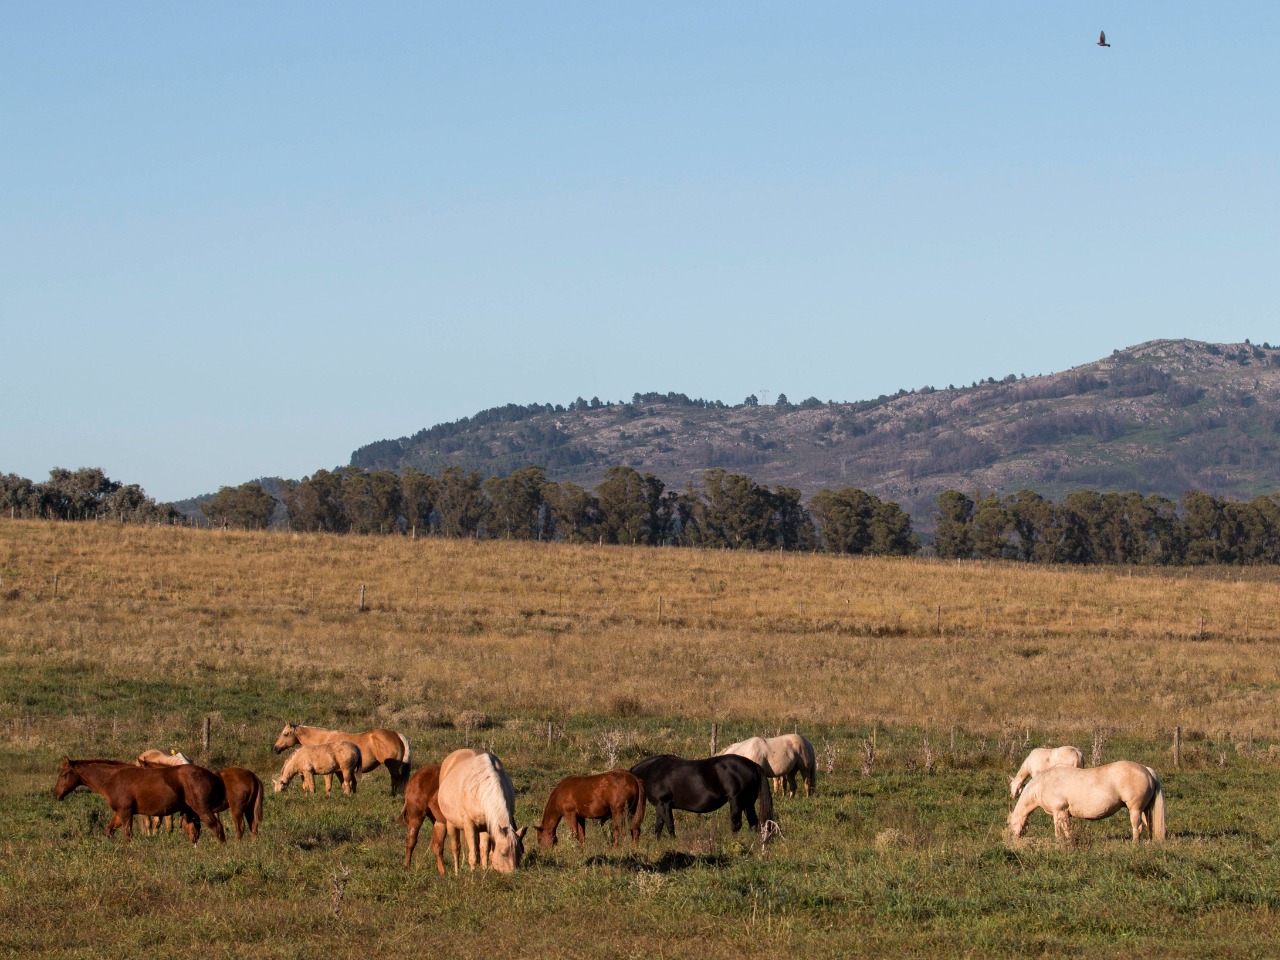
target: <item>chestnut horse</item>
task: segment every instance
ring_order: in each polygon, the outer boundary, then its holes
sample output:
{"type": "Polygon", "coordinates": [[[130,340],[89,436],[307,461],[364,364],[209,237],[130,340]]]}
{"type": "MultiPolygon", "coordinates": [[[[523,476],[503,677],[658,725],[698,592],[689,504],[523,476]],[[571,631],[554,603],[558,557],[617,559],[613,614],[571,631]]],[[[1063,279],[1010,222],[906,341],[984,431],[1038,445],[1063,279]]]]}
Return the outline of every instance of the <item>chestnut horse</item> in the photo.
{"type": "Polygon", "coordinates": [[[362,761],[360,773],[369,773],[381,764],[386,767],[391,777],[391,795],[395,795],[404,788],[410,774],[411,752],[409,743],[403,735],[386,728],[358,733],[351,733],[298,724],[286,723],[274,745],[274,751],[278,754],[291,747],[341,741],[353,743],[360,749],[362,761]]]}
{"type": "MultiPolygon", "coordinates": [[[[245,768],[232,766],[216,771],[224,784],[226,796],[224,803],[217,808],[215,812],[230,811],[238,840],[243,838],[246,822],[252,836],[256,838],[262,817],[263,786],[259,778],[251,771],[245,768]]],[[[145,767],[165,767],[191,763],[190,759],[180,752],[168,754],[155,750],[148,750],[139,755],[134,765],[145,767]]],[[[158,829],[160,818],[145,817],[144,822],[144,832],[151,834],[158,829]]],[[[170,833],[172,828],[171,818],[165,818],[170,833]]]]}
{"type": "Polygon", "coordinates": [[[404,863],[405,867],[410,867],[420,828],[426,819],[430,819],[433,825],[431,846],[436,858],[438,873],[443,876],[445,872],[443,850],[446,831],[446,823],[438,802],[438,794],[441,765],[429,765],[414,772],[405,787],[404,803],[399,820],[408,827],[404,863]]]}
{"type": "Polygon", "coordinates": [[[675,837],[673,808],[700,813],[712,812],[729,803],[732,831],[739,831],[744,813],[753,830],[762,821],[767,822],[775,819],[770,784],[765,770],[753,761],[737,755],[720,755],[705,759],[691,760],[668,754],[649,758],[634,765],[630,771],[643,781],[647,798],[655,807],[656,835],[660,837],[665,826],[675,837]],[[759,819],[754,807],[759,803],[759,819]]]}
{"type": "Polygon", "coordinates": [[[622,770],[614,770],[606,773],[588,776],[569,776],[562,779],[553,789],[547,802],[541,824],[536,827],[540,846],[547,849],[557,843],[557,828],[562,818],[567,820],[579,845],[585,847],[585,820],[612,820],[613,848],[620,847],[623,817],[628,817],[633,849],[637,846],[645,811],[644,784],[632,773],[622,770]]]}
{"type": "Polygon", "coordinates": [[[225,842],[225,832],[215,810],[225,802],[225,787],[222,780],[211,771],[193,764],[159,768],[136,767],[115,761],[89,760],[73,760],[63,757],[53,792],[55,799],[60,800],[81,785],[103,796],[114,813],[107,827],[108,837],[121,826],[126,840],[132,837],[132,816],[166,816],[183,813],[190,842],[197,843],[202,822],[211,829],[221,842],[225,842]]]}

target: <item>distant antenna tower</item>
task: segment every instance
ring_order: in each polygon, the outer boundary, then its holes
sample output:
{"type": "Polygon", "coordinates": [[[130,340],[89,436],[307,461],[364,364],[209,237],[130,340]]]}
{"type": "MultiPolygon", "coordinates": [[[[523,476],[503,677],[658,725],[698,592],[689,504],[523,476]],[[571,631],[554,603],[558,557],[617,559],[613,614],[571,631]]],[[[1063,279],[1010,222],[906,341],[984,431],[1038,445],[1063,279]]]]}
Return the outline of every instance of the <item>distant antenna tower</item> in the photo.
{"type": "Polygon", "coordinates": [[[769,392],[767,389],[760,389],[758,392],[760,404],[763,405],[767,405],[769,392]]]}

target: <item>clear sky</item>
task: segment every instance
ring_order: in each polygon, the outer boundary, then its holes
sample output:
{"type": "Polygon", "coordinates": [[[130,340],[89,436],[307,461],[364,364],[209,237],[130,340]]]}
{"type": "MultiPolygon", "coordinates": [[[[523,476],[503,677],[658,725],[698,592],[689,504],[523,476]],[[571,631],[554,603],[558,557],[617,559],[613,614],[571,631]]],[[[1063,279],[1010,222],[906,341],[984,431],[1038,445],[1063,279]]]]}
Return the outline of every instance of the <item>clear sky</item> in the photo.
{"type": "Polygon", "coordinates": [[[1152,338],[1280,341],[1280,2],[1000,2],[290,3],[3,3],[0,24],[0,470],[43,480],[51,467],[97,466],[161,499],[179,499],[268,474],[295,478],[346,462],[355,447],[504,404],[676,391],[737,404],[749,393],[855,401],[906,388],[1060,370],[1152,338]]]}

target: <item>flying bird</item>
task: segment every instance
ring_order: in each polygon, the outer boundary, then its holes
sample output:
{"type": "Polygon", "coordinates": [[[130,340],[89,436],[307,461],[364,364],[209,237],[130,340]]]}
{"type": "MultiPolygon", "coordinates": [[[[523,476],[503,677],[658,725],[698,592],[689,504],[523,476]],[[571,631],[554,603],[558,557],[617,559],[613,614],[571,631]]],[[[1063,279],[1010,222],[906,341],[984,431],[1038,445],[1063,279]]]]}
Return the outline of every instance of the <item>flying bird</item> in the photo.
{"type": "Polygon", "coordinates": [[[1105,31],[1100,31],[1099,41],[1098,39],[1097,45],[1101,47],[1108,47],[1112,46],[1108,43],[1106,41],[1105,31]]]}

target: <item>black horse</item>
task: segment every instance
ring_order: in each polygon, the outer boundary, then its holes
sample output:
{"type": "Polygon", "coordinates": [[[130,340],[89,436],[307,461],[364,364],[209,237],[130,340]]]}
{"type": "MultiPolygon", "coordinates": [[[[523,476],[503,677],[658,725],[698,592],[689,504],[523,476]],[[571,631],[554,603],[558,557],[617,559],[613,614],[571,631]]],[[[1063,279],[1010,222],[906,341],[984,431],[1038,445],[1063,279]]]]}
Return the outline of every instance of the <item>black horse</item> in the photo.
{"type": "Polygon", "coordinates": [[[661,837],[664,824],[675,837],[673,808],[700,813],[713,812],[729,802],[732,831],[738,832],[744,812],[751,828],[757,828],[760,822],[775,819],[768,776],[760,766],[751,760],[735,755],[721,755],[695,761],[667,754],[645,759],[631,768],[631,772],[643,782],[647,799],[655,807],[656,835],[661,837]],[[759,820],[756,811],[757,801],[759,805],[759,820]]]}

